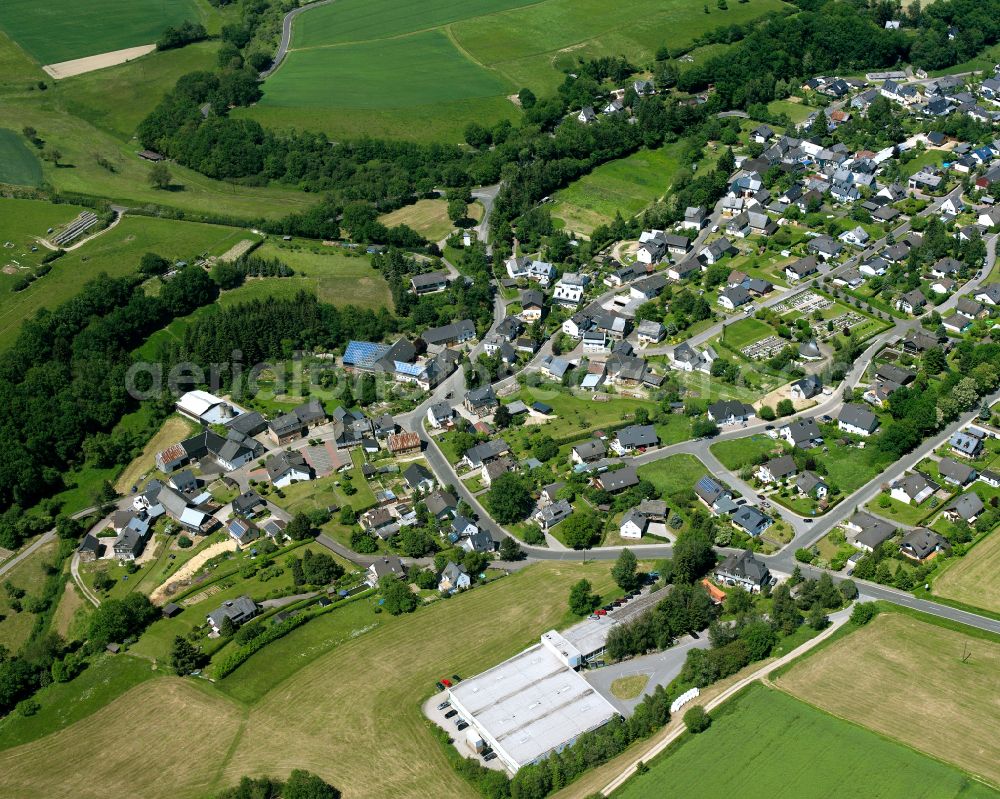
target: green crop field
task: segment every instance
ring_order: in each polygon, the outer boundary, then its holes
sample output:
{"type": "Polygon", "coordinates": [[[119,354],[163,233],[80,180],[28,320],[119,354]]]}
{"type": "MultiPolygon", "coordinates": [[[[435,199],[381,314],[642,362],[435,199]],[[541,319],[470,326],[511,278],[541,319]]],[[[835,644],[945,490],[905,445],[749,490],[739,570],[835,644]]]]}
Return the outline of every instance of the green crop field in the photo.
{"type": "Polygon", "coordinates": [[[24,50],[41,64],[51,64],[155,42],[166,27],[189,20],[203,23],[205,17],[200,3],[193,0],[104,0],[100,2],[81,3],[70,0],[5,0],[0,25],[24,50]]]}
{"type": "Polygon", "coordinates": [[[807,799],[847,796],[878,797],[882,799],[985,799],[998,796],[997,792],[962,773],[908,748],[818,710],[783,693],[755,684],[715,712],[710,730],[685,739],[651,764],[648,772],[635,777],[612,795],[617,799],[642,799],[653,796],[714,796],[737,795],[746,799],[769,799],[780,796],[807,799]]]}
{"type": "MultiPolygon", "coordinates": [[[[250,234],[237,228],[144,217],[126,217],[115,227],[54,262],[50,273],[32,283],[29,288],[17,293],[10,291],[19,274],[0,274],[0,348],[8,346],[16,336],[22,322],[41,308],[52,308],[73,296],[86,281],[102,272],[114,275],[134,273],[143,254],[152,251],[171,259],[189,259],[202,253],[219,254],[250,234]]],[[[81,209],[71,206],[51,205],[38,201],[1,199],[0,209],[14,209],[10,216],[0,212],[0,243],[12,238],[6,231],[8,224],[15,228],[15,242],[23,247],[30,235],[45,235],[47,227],[70,221],[81,209]]],[[[16,250],[3,249],[5,263],[16,250]]],[[[29,253],[33,264],[45,252],[29,253]]]]}
{"type": "MultiPolygon", "coordinates": [[[[599,594],[613,589],[607,564],[538,564],[446,602],[438,602],[400,619],[376,611],[375,602],[363,599],[316,619],[265,648],[214,688],[204,681],[157,676],[127,691],[104,689],[100,704],[78,694],[94,690],[93,681],[72,682],[40,695],[42,724],[15,715],[0,730],[0,744],[23,743],[0,753],[0,795],[21,797],[73,795],[82,799],[130,795],[153,799],[193,799],[211,795],[248,773],[286,775],[292,768],[306,768],[323,776],[350,797],[475,797],[477,792],[452,769],[441,746],[429,732],[419,704],[432,694],[434,681],[452,673],[472,675],[537,642],[540,632],[569,623],[565,598],[572,583],[587,577],[599,594]],[[65,725],[52,703],[80,708],[65,725]],[[405,763],[405,768],[372,769],[372,762],[405,763]],[[142,763],[142,769],[122,768],[122,763],[142,763]],[[476,641],[476,646],[456,646],[457,641],[476,641]]],[[[144,637],[163,638],[172,625],[158,620],[144,637]]]]}
{"type": "Polygon", "coordinates": [[[562,221],[566,230],[589,235],[597,225],[610,223],[618,211],[626,218],[636,215],[665,194],[681,168],[679,160],[680,145],[674,144],[655,150],[641,150],[628,157],[606,163],[553,195],[552,216],[562,221]]]}
{"type": "Polygon", "coordinates": [[[691,0],[627,0],[612,5],[598,0],[488,0],[472,5],[454,0],[435,0],[402,8],[392,0],[342,0],[310,10],[296,20],[290,52],[281,67],[266,81],[264,98],[257,106],[239,113],[276,128],[319,127],[332,135],[355,135],[376,130],[383,136],[459,140],[468,121],[490,122],[519,113],[507,97],[525,85],[542,94],[554,91],[578,59],[625,53],[637,64],[647,63],[659,45],[680,46],[721,25],[740,24],[786,5],[779,0],[754,0],[703,13],[704,4],[691,0]]]}
{"type": "Polygon", "coordinates": [[[0,183],[7,183],[16,185],[37,186],[42,182],[42,171],[40,162],[37,156],[30,148],[20,135],[8,129],[0,128],[0,183]]]}

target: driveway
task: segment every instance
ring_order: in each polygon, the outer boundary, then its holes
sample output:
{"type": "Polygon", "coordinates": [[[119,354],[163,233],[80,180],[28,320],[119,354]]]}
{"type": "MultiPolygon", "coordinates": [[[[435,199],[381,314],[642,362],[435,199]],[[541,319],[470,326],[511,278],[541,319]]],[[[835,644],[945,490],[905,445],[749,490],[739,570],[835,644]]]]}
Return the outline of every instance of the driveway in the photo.
{"type": "Polygon", "coordinates": [[[696,639],[687,635],[671,648],[663,651],[640,656],[608,666],[582,672],[588,682],[625,716],[629,716],[643,697],[652,694],[657,685],[667,685],[680,674],[690,649],[707,649],[711,645],[707,633],[703,633],[696,639]],[[615,680],[641,674],[649,675],[649,679],[643,691],[638,697],[628,700],[619,699],[611,691],[611,685],[615,680]]]}

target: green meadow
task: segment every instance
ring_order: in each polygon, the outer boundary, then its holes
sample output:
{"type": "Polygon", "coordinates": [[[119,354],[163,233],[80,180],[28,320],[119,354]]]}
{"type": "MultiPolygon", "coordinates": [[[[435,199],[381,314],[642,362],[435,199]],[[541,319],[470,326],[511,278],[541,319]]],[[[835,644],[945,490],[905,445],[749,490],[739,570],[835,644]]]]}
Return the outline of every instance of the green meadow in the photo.
{"type": "Polygon", "coordinates": [[[39,159],[22,137],[13,131],[0,127],[0,183],[29,186],[39,186],[42,181],[42,171],[39,159]]]}
{"type": "Polygon", "coordinates": [[[195,0],[107,0],[80,3],[72,0],[4,0],[0,25],[24,50],[41,64],[56,63],[155,42],[166,27],[187,21],[204,22],[204,6],[195,0]]]}

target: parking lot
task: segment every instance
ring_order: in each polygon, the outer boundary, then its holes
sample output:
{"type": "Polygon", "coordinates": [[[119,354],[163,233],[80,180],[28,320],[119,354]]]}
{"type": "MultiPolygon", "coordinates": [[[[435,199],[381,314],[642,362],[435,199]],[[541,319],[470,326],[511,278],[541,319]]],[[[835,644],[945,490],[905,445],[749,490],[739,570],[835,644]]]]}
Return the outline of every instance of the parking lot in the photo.
{"type": "Polygon", "coordinates": [[[438,707],[449,700],[449,695],[447,690],[436,693],[425,702],[422,709],[425,716],[447,733],[456,749],[463,757],[474,759],[482,765],[488,768],[508,773],[502,760],[495,758],[487,761],[481,754],[477,753],[467,733],[472,732],[473,738],[478,737],[472,726],[460,731],[457,727],[457,721],[461,718],[457,713],[448,719],[446,715],[454,710],[449,705],[443,708],[438,707]]]}

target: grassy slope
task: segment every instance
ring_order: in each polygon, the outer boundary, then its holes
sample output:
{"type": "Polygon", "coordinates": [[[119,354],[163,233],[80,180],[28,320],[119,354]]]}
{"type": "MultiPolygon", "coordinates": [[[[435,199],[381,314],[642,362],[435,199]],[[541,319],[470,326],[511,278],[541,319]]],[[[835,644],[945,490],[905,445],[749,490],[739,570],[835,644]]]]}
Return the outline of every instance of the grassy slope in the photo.
{"type": "Polygon", "coordinates": [[[429,240],[437,242],[449,235],[454,228],[447,214],[447,201],[440,199],[422,199],[413,204],[405,206],[381,217],[379,221],[388,226],[406,224],[429,240]]]}
{"type": "MultiPolygon", "coordinates": [[[[507,578],[401,618],[361,610],[338,629],[333,620],[312,622],[262,651],[218,687],[253,702],[244,712],[241,725],[239,707],[203,684],[166,678],[149,681],[58,733],[0,753],[0,791],[9,796],[66,795],[71,789],[79,799],[130,794],[148,799],[198,797],[235,782],[245,773],[283,775],[297,766],[318,772],[351,797],[474,797],[474,790],[451,770],[440,747],[426,729],[419,705],[443,674],[475,674],[537,641],[539,633],[568,622],[565,604],[570,585],[585,576],[599,593],[612,588],[607,565],[592,564],[538,564],[507,578]],[[392,763],[392,768],[372,769],[372,762],[392,763]]],[[[8,741],[20,732],[0,729],[8,741]]]]}
{"type": "Polygon", "coordinates": [[[73,0],[47,0],[43,4],[33,0],[5,0],[4,16],[0,22],[7,33],[41,64],[49,64],[155,42],[165,27],[188,20],[205,22],[202,7],[194,0],[103,0],[99,3],[80,3],[73,0]]]}
{"type": "Polygon", "coordinates": [[[657,488],[660,496],[667,497],[679,491],[692,490],[698,479],[709,472],[701,461],[693,455],[681,454],[668,457],[640,467],[638,471],[640,478],[648,480],[657,488]]]}
{"type": "Polygon", "coordinates": [[[681,168],[678,158],[680,145],[669,145],[656,150],[642,150],[630,156],[599,166],[590,173],[554,194],[551,209],[553,217],[563,221],[566,230],[588,234],[598,225],[611,222],[618,211],[626,218],[636,215],[665,194],[681,168]]]}
{"type": "Polygon", "coordinates": [[[851,795],[900,799],[943,799],[947,797],[992,797],[998,794],[959,772],[861,728],[835,718],[779,692],[756,684],[716,712],[712,727],[701,735],[689,737],[651,765],[649,772],[634,778],[613,795],[618,799],[637,799],[656,795],[701,796],[737,795],[749,799],[791,795],[801,799],[851,795]],[[725,753],[725,768],[718,768],[720,753],[725,753]]]}
{"type": "MultiPolygon", "coordinates": [[[[52,308],[73,296],[84,282],[103,271],[115,276],[134,272],[142,255],[150,250],[171,259],[188,259],[202,253],[220,254],[249,234],[237,228],[143,217],[126,217],[119,225],[53,263],[52,271],[22,292],[10,293],[9,286],[17,277],[0,274],[0,347],[9,345],[16,336],[21,322],[43,307],[52,308]]],[[[44,235],[45,227],[38,231],[44,235]]]]}
{"type": "Polygon", "coordinates": [[[1000,718],[995,701],[1000,692],[1000,643],[985,639],[970,639],[967,635],[892,612],[878,617],[874,622],[797,664],[778,680],[779,686],[822,708],[900,740],[922,751],[953,763],[1000,785],[1000,718]],[[964,664],[961,659],[966,646],[972,654],[964,664]]]}
{"type": "MultiPolygon", "coordinates": [[[[38,595],[45,579],[45,567],[55,555],[57,544],[52,542],[41,547],[14,567],[3,579],[4,583],[9,580],[13,585],[26,591],[26,595],[21,601],[23,605],[30,597],[38,595]]],[[[17,652],[28,637],[34,623],[35,615],[25,610],[16,613],[11,606],[11,601],[6,591],[0,591],[0,644],[6,647],[11,652],[17,652]]]]}

